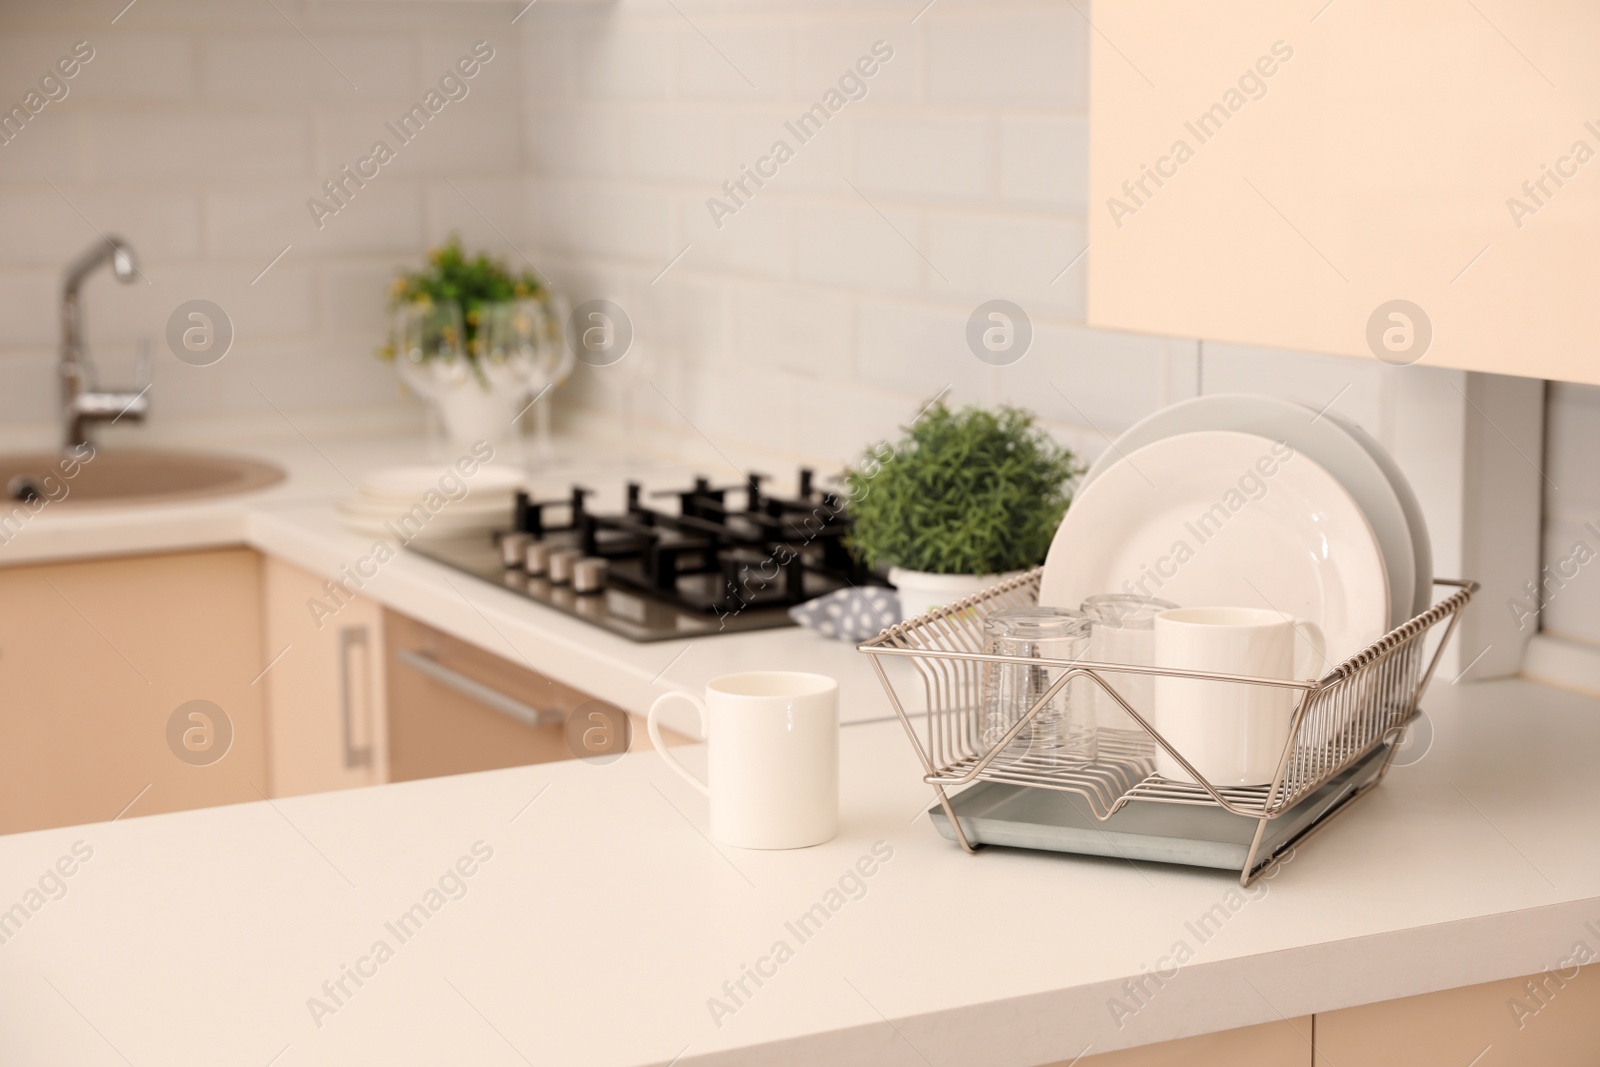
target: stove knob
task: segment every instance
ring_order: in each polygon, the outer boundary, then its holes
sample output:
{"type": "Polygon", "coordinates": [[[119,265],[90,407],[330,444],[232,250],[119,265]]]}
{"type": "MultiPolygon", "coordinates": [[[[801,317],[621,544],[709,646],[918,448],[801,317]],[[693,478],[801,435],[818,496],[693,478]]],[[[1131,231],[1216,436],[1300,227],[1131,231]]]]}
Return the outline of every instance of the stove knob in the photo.
{"type": "Polygon", "coordinates": [[[537,576],[547,574],[549,567],[549,559],[553,551],[552,546],[542,541],[533,540],[527,544],[524,555],[524,568],[528,574],[537,576]]]}
{"type": "Polygon", "coordinates": [[[572,581],[574,566],[583,556],[582,551],[575,549],[560,549],[550,553],[548,559],[548,577],[553,584],[564,585],[572,581]]]}
{"type": "Polygon", "coordinates": [[[509,531],[501,535],[500,546],[504,566],[508,568],[522,567],[525,548],[531,540],[531,535],[521,531],[509,531]]]}
{"type": "Polygon", "coordinates": [[[584,557],[574,563],[572,573],[572,584],[575,591],[581,594],[589,594],[603,591],[606,584],[608,564],[604,558],[596,557],[584,557]]]}

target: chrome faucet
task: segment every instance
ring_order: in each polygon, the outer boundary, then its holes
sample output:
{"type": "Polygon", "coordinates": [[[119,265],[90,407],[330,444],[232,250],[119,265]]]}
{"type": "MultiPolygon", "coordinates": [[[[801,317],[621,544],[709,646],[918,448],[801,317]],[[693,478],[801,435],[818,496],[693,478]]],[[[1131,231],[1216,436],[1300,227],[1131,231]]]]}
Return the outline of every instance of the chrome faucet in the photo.
{"type": "Polygon", "coordinates": [[[120,282],[129,283],[139,274],[133,251],[121,238],[107,237],[82,255],[67,268],[64,280],[61,311],[62,337],[59,363],[65,448],[72,449],[87,443],[87,423],[94,421],[116,421],[124,417],[141,422],[148,410],[148,357],[143,355],[138,376],[145,384],[135,390],[101,390],[94,386],[90,367],[84,351],[80,289],[87,277],[103,264],[109,263],[112,273],[120,282]]]}

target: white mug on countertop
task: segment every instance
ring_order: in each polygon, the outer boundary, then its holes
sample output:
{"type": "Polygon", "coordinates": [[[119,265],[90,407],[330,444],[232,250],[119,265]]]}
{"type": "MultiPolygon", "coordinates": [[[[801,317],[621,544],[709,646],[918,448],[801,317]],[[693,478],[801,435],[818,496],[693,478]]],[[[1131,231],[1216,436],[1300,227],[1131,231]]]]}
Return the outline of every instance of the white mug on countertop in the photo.
{"type": "Polygon", "coordinates": [[[819,844],[836,836],[838,820],[838,682],[824,675],[787,671],[763,671],[724,675],[708,683],[704,700],[691,693],[671,692],[658,697],[649,710],[647,725],[651,741],[665,762],[710,799],[711,836],[731,846],[756,849],[791,849],[819,844]],[[670,753],[661,736],[657,713],[672,699],[688,701],[698,709],[708,748],[708,782],[695,777],[670,753]]]}
{"type": "MultiPolygon", "coordinates": [[[[1264,785],[1272,782],[1288,742],[1291,717],[1304,690],[1259,684],[1231,683],[1157,675],[1154,683],[1155,728],[1215,787],[1264,785]]],[[[1154,654],[1157,667],[1297,681],[1323,670],[1326,643],[1318,626],[1275,610],[1247,608],[1179,608],[1161,612],[1154,618],[1154,654]]],[[[1194,780],[1174,758],[1158,747],[1155,769],[1166,778],[1188,782],[1194,780]]]]}

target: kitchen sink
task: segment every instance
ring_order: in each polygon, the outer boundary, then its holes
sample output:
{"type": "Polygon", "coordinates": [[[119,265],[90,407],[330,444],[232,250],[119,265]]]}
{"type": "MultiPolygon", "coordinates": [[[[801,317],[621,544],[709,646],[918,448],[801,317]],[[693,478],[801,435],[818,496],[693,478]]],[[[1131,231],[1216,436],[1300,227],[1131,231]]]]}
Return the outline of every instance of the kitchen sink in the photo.
{"type": "Polygon", "coordinates": [[[136,450],[116,451],[99,449],[86,460],[55,453],[0,455],[0,487],[5,491],[0,506],[40,499],[68,505],[102,505],[190,500],[230,495],[270,486],[285,478],[282,470],[270,464],[232,456],[172,451],[136,450]]]}

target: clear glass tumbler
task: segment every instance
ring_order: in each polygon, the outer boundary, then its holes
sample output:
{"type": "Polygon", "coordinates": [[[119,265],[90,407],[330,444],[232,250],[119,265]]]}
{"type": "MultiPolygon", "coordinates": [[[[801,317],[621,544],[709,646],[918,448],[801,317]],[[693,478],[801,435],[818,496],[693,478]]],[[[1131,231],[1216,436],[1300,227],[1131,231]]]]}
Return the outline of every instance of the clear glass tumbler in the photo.
{"type": "MultiPolygon", "coordinates": [[[[1156,614],[1180,606],[1162,599],[1121,593],[1091,596],[1082,603],[1081,610],[1094,626],[1089,658],[1096,661],[1141,666],[1154,666],[1154,621],[1156,614]]],[[[1111,696],[1090,681],[1097,724],[1103,730],[1127,731],[1139,735],[1130,739],[1142,745],[1153,741],[1111,696]]],[[[1118,674],[1106,672],[1103,677],[1145,720],[1153,722],[1153,675],[1118,674]]]]}
{"type": "MultiPolygon", "coordinates": [[[[1001,757],[1007,761],[1047,767],[1079,764],[1094,760],[1098,751],[1093,704],[1079,679],[1062,686],[1016,738],[1001,757]]],[[[1076,661],[1085,658],[1090,642],[1091,624],[1081,612],[1068,609],[1025,607],[996,612],[985,618],[986,653],[1038,660],[1076,661]]],[[[991,746],[997,743],[1062,676],[1067,667],[1018,663],[985,663],[983,693],[983,742],[991,746]]]]}

